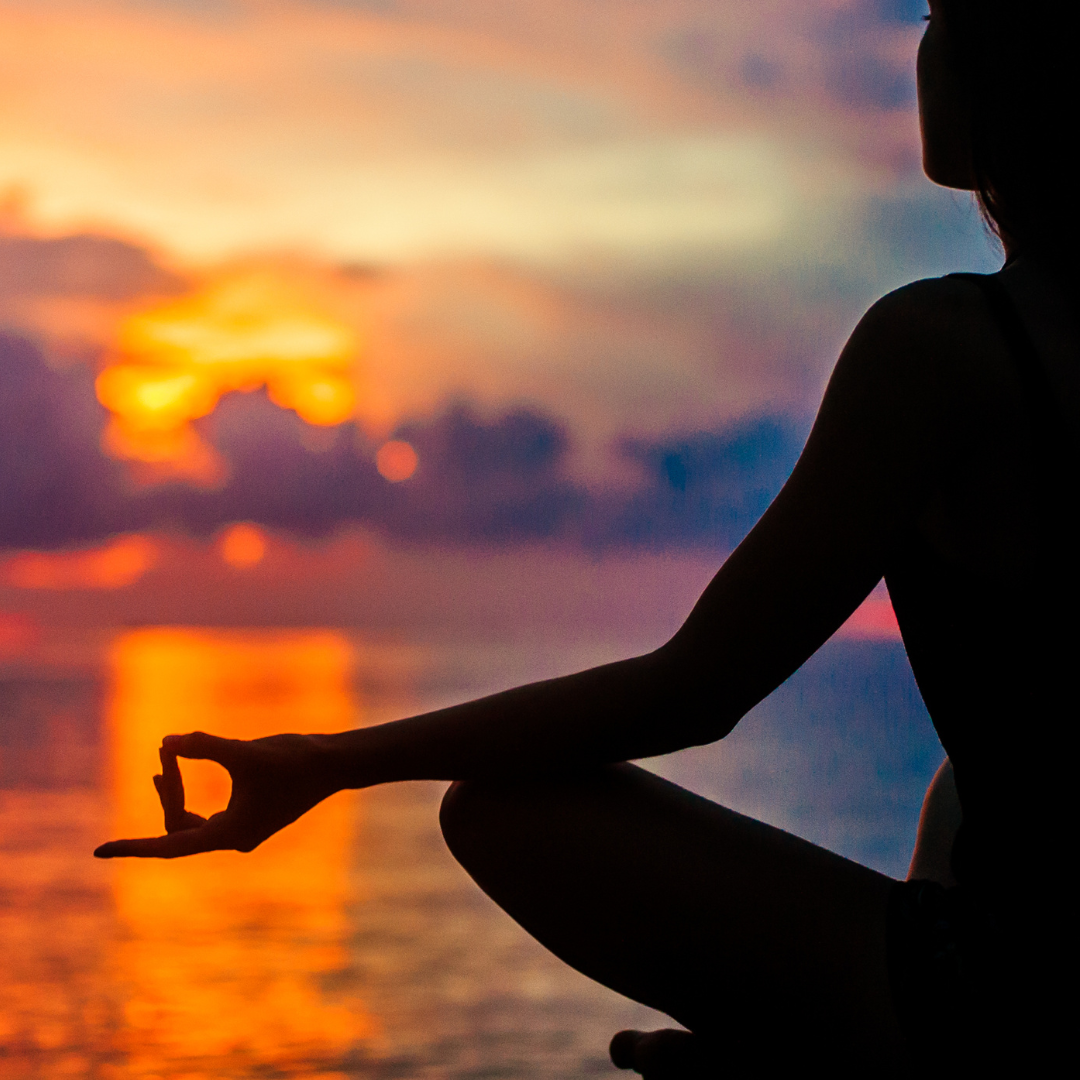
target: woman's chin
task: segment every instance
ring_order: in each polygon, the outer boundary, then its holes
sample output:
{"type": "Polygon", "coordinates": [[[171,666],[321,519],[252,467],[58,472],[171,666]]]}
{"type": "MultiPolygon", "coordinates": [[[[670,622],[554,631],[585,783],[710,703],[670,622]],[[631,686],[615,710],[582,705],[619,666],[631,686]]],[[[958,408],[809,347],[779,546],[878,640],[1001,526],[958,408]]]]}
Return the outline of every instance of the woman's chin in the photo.
{"type": "Polygon", "coordinates": [[[977,190],[977,186],[969,166],[965,163],[961,163],[940,159],[934,156],[924,153],[923,158],[923,171],[930,181],[940,186],[954,190],[971,191],[977,190]]]}

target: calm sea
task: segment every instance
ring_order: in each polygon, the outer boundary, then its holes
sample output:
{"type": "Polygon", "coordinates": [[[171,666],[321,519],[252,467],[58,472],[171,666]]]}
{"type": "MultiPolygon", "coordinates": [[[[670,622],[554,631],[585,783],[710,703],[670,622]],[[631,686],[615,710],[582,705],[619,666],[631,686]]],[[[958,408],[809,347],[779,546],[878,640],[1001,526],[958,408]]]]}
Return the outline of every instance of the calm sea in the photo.
{"type": "MultiPolygon", "coordinates": [[[[175,862],[97,862],[89,854],[105,838],[156,832],[159,823],[151,777],[161,734],[200,728],[231,736],[347,729],[615,658],[618,648],[444,647],[373,642],[331,631],[244,632],[146,627],[0,672],[0,1078],[126,1077],[198,1080],[250,1077],[564,1078],[611,1074],[606,1043],[620,1027],[662,1025],[664,1019],[589,982],[545,952],[476,889],[443,848],[435,819],[443,785],[418,783],[335,797],[249,856],[221,853],[175,862]]],[[[669,777],[889,873],[902,874],[910,853],[921,794],[942,756],[899,645],[833,643],[750,715],[725,742],[651,764],[669,777]]],[[[227,780],[215,766],[195,762],[185,769],[190,806],[212,810],[227,798],[227,780]]]]}

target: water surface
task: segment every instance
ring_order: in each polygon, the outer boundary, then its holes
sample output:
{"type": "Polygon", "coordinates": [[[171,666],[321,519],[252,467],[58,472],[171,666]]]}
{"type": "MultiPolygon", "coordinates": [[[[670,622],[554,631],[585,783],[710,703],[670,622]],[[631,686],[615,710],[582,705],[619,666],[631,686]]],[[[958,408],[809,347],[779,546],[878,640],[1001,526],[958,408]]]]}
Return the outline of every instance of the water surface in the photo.
{"type": "MultiPolygon", "coordinates": [[[[103,838],[157,831],[159,814],[151,781],[161,734],[198,727],[239,738],[288,731],[347,729],[611,658],[619,648],[442,647],[378,643],[327,631],[238,632],[153,628],[120,633],[92,661],[8,671],[0,684],[0,943],[6,963],[0,990],[0,1077],[164,1077],[192,1080],[244,1077],[572,1077],[614,1073],[606,1058],[606,1042],[619,1027],[662,1024],[664,1019],[593,984],[549,955],[479,892],[448,855],[436,829],[441,784],[416,783],[336,796],[248,856],[222,852],[177,862],[95,861],[88,855],[103,838]]],[[[920,793],[941,755],[897,646],[833,645],[750,715],[726,742],[654,763],[665,775],[890,872],[900,873],[909,854],[920,793]]],[[[211,811],[227,798],[227,778],[215,765],[185,765],[190,805],[211,811]]]]}

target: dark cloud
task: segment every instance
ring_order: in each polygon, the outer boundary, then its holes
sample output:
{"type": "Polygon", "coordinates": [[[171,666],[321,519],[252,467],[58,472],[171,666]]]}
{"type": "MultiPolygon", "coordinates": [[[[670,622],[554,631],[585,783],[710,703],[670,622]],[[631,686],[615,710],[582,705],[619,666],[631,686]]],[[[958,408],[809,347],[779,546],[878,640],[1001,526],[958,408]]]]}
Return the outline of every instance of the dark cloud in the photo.
{"type": "Polygon", "coordinates": [[[159,266],[144,249],[115,238],[92,235],[78,235],[53,238],[0,234],[0,296],[84,296],[112,300],[124,300],[151,294],[169,294],[181,291],[184,286],[182,279],[159,266]]]}
{"type": "Polygon", "coordinates": [[[794,423],[789,418],[765,417],[718,432],[707,432],[660,441],[629,440],[622,447],[624,454],[644,468],[648,481],[619,508],[610,527],[610,538],[656,546],[695,544],[733,547],[761,515],[790,474],[806,436],[806,425],[794,423]]]}
{"type": "Polygon", "coordinates": [[[830,69],[826,84],[829,91],[839,103],[850,106],[892,109],[904,108],[914,103],[917,98],[913,65],[898,67],[877,57],[854,51],[849,54],[837,50],[830,59],[830,69]]]}
{"type": "Polygon", "coordinates": [[[918,23],[927,10],[925,0],[869,0],[809,14],[809,36],[822,51],[824,84],[804,70],[787,71],[784,58],[760,47],[735,60],[730,55],[729,43],[720,31],[708,23],[674,30],[664,40],[662,49],[678,73],[696,82],[723,89],[738,85],[759,93],[786,91],[812,92],[816,83],[833,100],[848,107],[892,110],[910,107],[915,101],[914,62],[897,64],[889,44],[904,24],[918,23]]]}
{"type": "Polygon", "coordinates": [[[198,430],[226,459],[230,475],[222,488],[208,492],[176,483],[139,491],[128,486],[124,468],[104,457],[98,448],[105,416],[94,400],[89,376],[51,371],[33,345],[19,338],[0,337],[0,546],[47,546],[92,540],[126,529],[170,527],[205,536],[229,521],[250,520],[300,535],[323,535],[346,523],[359,522],[398,540],[434,544],[478,544],[548,539],[595,549],[630,546],[730,548],[748,530],[787,477],[797,455],[805,426],[775,416],[725,430],[659,440],[629,439],[616,449],[638,467],[642,482],[628,494],[621,490],[586,490],[568,473],[570,435],[561,423],[524,407],[487,419],[463,402],[434,417],[405,423],[396,434],[416,447],[421,463],[413,479],[397,484],[387,483],[375,470],[375,448],[349,423],[337,429],[315,429],[270,402],[264,392],[228,395],[198,430]]]}
{"type": "Polygon", "coordinates": [[[784,74],[783,67],[779,62],[757,52],[746,55],[740,66],[740,75],[742,83],[751,89],[767,91],[772,89],[782,82],[784,74]]]}
{"type": "Polygon", "coordinates": [[[928,12],[927,0],[875,0],[869,6],[882,22],[919,23],[928,12]]]}
{"type": "Polygon", "coordinates": [[[202,432],[224,457],[231,474],[225,487],[216,493],[200,493],[181,488],[160,497],[165,507],[180,515],[188,527],[197,532],[211,531],[224,521],[246,519],[308,535],[324,534],[343,522],[375,518],[385,483],[375,471],[371,454],[350,423],[335,429],[313,429],[292,412],[277,408],[263,392],[227,395],[202,426],[202,432]]]}
{"type": "Polygon", "coordinates": [[[516,538],[561,538],[577,532],[588,503],[582,491],[565,477],[564,465],[569,443],[568,433],[555,421],[522,408],[490,421],[481,420],[466,404],[459,404],[432,421],[405,425],[398,434],[417,449],[421,464],[414,479],[397,487],[387,508],[387,526],[398,535],[442,537],[462,541],[497,541],[516,538]]]}
{"type": "Polygon", "coordinates": [[[914,55],[906,62],[899,64],[882,47],[898,23],[917,22],[926,9],[914,0],[875,0],[875,2],[847,5],[831,13],[817,24],[815,36],[824,51],[826,70],[825,89],[838,104],[855,108],[902,109],[912,106],[916,100],[914,55]]]}
{"type": "Polygon", "coordinates": [[[662,44],[662,51],[681,76],[699,84],[720,89],[739,84],[755,92],[770,92],[785,84],[787,74],[783,63],[779,58],[757,50],[746,53],[736,64],[728,56],[728,43],[718,31],[711,27],[698,26],[674,31],[662,44]]]}
{"type": "Polygon", "coordinates": [[[117,495],[121,479],[118,468],[102,456],[97,446],[104,416],[96,402],[90,378],[83,373],[61,374],[49,369],[36,347],[20,337],[0,334],[0,545],[11,547],[61,544],[94,538],[111,530],[118,522],[117,495]]]}
{"type": "Polygon", "coordinates": [[[577,536],[584,498],[563,471],[569,438],[560,424],[522,408],[485,422],[466,404],[459,403],[432,419],[404,424],[395,435],[412,443],[421,461],[415,476],[403,483],[389,484],[375,468],[376,446],[367,442],[350,423],[331,430],[314,429],[271,403],[263,392],[228,395],[200,429],[226,459],[231,475],[220,492],[199,492],[179,485],[144,494],[138,515],[142,520],[169,519],[198,534],[211,531],[227,520],[247,519],[305,535],[323,534],[346,522],[362,522],[400,540],[439,543],[476,543],[577,536]]]}

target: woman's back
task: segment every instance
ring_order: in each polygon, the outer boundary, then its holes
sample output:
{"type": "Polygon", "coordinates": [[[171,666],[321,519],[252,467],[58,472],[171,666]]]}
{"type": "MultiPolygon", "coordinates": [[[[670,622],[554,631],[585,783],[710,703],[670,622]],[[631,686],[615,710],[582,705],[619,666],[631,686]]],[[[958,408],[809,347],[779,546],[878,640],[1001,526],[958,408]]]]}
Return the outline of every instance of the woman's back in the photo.
{"type": "Polygon", "coordinates": [[[965,822],[954,853],[954,870],[962,883],[1023,905],[1033,878],[1053,877],[1070,841],[1068,797],[1074,708],[1071,665],[1077,646],[1077,576],[1071,559],[1077,479],[1076,431],[1080,426],[1080,344],[1071,292],[1035,263],[1019,260],[998,275],[1005,294],[998,301],[971,280],[946,279],[937,284],[944,301],[954,306],[960,345],[953,380],[948,382],[931,453],[932,473],[922,501],[888,559],[886,577],[919,687],[954,767],[965,822]],[[1023,374],[1025,362],[1038,366],[1034,382],[1023,374]],[[1052,402],[1039,400],[1039,375],[1052,402]],[[1009,334],[1010,315],[1022,323],[1009,334]]]}

